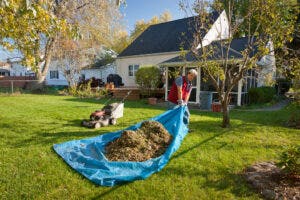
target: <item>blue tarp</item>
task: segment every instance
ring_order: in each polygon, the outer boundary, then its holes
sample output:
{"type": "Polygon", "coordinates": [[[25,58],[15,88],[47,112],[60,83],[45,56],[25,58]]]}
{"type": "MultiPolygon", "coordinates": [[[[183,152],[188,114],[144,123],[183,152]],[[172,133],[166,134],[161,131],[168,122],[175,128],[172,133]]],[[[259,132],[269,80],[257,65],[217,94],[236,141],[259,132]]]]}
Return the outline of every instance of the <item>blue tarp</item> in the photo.
{"type": "MultiPolygon", "coordinates": [[[[173,137],[173,140],[166,150],[164,154],[159,157],[142,162],[135,162],[127,161],[129,162],[109,161],[105,156],[105,148],[106,144],[120,136],[123,130],[105,134],[95,137],[86,139],[69,141],[64,143],[54,145],[53,148],[71,167],[94,183],[105,186],[111,186],[140,179],[145,179],[154,173],[161,170],[168,162],[172,155],[179,147],[188,130],[187,126],[184,122],[185,113],[189,111],[186,105],[183,107],[178,107],[172,110],[169,110],[164,113],[148,120],[154,120],[162,123],[173,137]]],[[[135,130],[139,128],[141,124],[141,122],[126,129],[127,130],[135,130]]]]}

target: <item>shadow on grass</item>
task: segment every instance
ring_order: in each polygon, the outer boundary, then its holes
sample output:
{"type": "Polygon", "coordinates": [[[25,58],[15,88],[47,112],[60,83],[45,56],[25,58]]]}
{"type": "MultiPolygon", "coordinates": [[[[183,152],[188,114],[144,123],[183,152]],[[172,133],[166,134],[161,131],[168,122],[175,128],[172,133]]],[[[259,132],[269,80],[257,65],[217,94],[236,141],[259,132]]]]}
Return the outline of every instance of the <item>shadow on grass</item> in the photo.
{"type": "Polygon", "coordinates": [[[69,122],[67,124],[63,124],[64,127],[70,127],[68,126],[77,127],[84,127],[82,125],[82,121],[85,120],[89,120],[87,118],[85,119],[79,119],[67,121],[69,122]]]}
{"type": "Polygon", "coordinates": [[[226,132],[221,132],[223,133],[219,133],[214,135],[213,136],[206,139],[192,146],[185,150],[184,150],[177,154],[172,157],[171,157],[170,161],[174,159],[178,158],[191,151],[199,147],[212,140],[219,136],[223,135],[226,132]]]}
{"type": "Polygon", "coordinates": [[[107,133],[107,129],[102,131],[72,131],[68,132],[46,133],[40,133],[33,136],[27,139],[19,140],[14,140],[14,142],[8,141],[8,146],[10,146],[16,148],[28,146],[37,145],[43,145],[41,146],[48,145],[46,146],[51,145],[51,146],[56,143],[66,142],[67,141],[81,139],[86,139],[91,137],[95,137],[102,134],[107,133]]]}
{"type": "Polygon", "coordinates": [[[124,183],[119,185],[114,186],[110,188],[104,192],[100,194],[98,194],[90,199],[93,200],[97,200],[102,198],[106,196],[107,195],[108,195],[113,192],[114,192],[120,188],[121,188],[123,187],[131,184],[131,182],[126,182],[128,183],[124,183]]]}
{"type": "MultiPolygon", "coordinates": [[[[120,103],[121,101],[120,99],[116,99],[112,98],[113,99],[105,98],[98,99],[92,98],[79,98],[73,97],[75,98],[71,98],[65,99],[65,101],[78,102],[82,102],[95,104],[99,104],[100,108],[102,105],[102,107],[107,104],[114,103],[120,103]]],[[[167,110],[167,108],[162,106],[156,105],[151,105],[147,104],[145,99],[140,99],[142,100],[125,100],[124,103],[125,104],[124,106],[128,108],[142,108],[160,110],[167,110]]]]}
{"type": "Polygon", "coordinates": [[[257,194],[248,184],[242,175],[238,173],[230,173],[231,169],[226,167],[218,168],[213,173],[211,170],[199,169],[198,168],[194,170],[187,169],[183,167],[177,167],[171,166],[173,167],[167,167],[167,169],[161,172],[160,171],[160,175],[166,176],[170,176],[170,174],[175,174],[182,177],[191,177],[195,178],[199,177],[199,179],[204,179],[201,181],[199,181],[199,187],[203,188],[204,190],[208,189],[212,189],[218,191],[229,191],[235,196],[241,198],[250,197],[257,194]]]}
{"type": "MultiPolygon", "coordinates": [[[[286,109],[284,107],[282,110],[276,111],[256,111],[258,112],[250,111],[242,111],[234,110],[230,111],[230,116],[232,128],[237,127],[234,121],[238,120],[243,122],[243,124],[248,126],[252,124],[256,124],[265,126],[280,127],[284,127],[289,115],[286,109]]],[[[167,110],[167,108],[162,106],[157,105],[157,106],[148,105],[145,100],[137,100],[136,101],[130,100],[125,100],[125,108],[139,109],[160,110],[163,112],[167,110]]],[[[199,110],[195,109],[191,109],[191,114],[195,116],[200,115],[200,116],[211,117],[218,120],[213,121],[213,126],[221,126],[222,120],[222,113],[217,113],[199,110]]],[[[86,102],[100,104],[99,107],[103,106],[106,101],[107,103],[108,98],[98,99],[100,100],[92,99],[82,99],[73,97],[75,98],[64,99],[67,101],[82,102],[86,102]]],[[[113,99],[108,103],[116,102],[120,102],[120,100],[113,99]]]]}
{"type": "Polygon", "coordinates": [[[229,191],[233,194],[238,197],[247,197],[252,196],[257,194],[254,190],[253,191],[246,181],[242,175],[237,173],[229,173],[230,169],[228,169],[224,167],[225,168],[218,169],[218,175],[219,173],[222,177],[218,179],[214,180],[209,180],[209,179],[204,182],[206,183],[201,186],[204,188],[211,188],[215,189],[219,191],[224,191],[229,189],[229,191]]]}

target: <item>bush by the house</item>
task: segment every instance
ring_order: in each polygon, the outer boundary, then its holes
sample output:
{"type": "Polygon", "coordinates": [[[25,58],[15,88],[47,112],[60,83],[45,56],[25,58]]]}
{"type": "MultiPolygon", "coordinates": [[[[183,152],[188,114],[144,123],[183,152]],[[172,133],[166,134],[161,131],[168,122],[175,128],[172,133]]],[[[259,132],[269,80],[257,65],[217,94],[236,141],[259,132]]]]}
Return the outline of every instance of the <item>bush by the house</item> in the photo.
{"type": "Polygon", "coordinates": [[[300,129],[300,101],[296,101],[294,102],[289,106],[289,110],[290,114],[288,119],[287,124],[288,127],[292,127],[295,128],[300,129]]]}
{"type": "Polygon", "coordinates": [[[296,174],[300,175],[300,146],[292,146],[283,152],[280,157],[280,161],[277,164],[277,166],[283,169],[283,171],[289,174],[296,174]]]}
{"type": "Polygon", "coordinates": [[[275,88],[273,87],[260,87],[258,88],[251,88],[249,91],[249,99],[251,104],[263,103],[267,103],[272,101],[276,93],[275,88]]]}
{"type": "Polygon", "coordinates": [[[71,95],[82,98],[87,98],[102,97],[108,94],[106,89],[97,87],[98,88],[92,88],[91,85],[92,82],[90,81],[86,84],[82,84],[77,87],[76,86],[72,87],[70,87],[67,89],[66,89],[59,93],[63,95],[71,95]]]}
{"type": "Polygon", "coordinates": [[[139,86],[141,89],[142,95],[149,96],[151,96],[151,90],[156,89],[160,83],[161,81],[161,77],[160,70],[158,67],[154,66],[146,66],[139,68],[135,75],[136,75],[136,82],[139,86]]]}

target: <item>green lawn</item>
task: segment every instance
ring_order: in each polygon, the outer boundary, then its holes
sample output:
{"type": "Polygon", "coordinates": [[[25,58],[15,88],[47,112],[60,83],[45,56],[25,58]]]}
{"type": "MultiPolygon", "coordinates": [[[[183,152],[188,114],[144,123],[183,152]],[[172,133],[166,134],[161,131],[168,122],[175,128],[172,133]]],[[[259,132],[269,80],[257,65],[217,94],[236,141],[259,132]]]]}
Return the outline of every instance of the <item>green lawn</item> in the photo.
{"type": "Polygon", "coordinates": [[[143,101],[126,101],[125,106],[124,117],[120,119],[117,125],[94,130],[80,127],[80,121],[89,116],[90,112],[102,107],[104,100],[88,100],[71,97],[48,95],[21,95],[17,96],[0,96],[0,199],[129,199],[259,199],[259,197],[253,190],[249,189],[243,178],[239,175],[245,167],[256,162],[278,159],[278,155],[287,145],[300,143],[300,130],[287,128],[283,126],[288,116],[289,109],[271,112],[255,112],[235,111],[231,112],[232,122],[232,129],[223,129],[219,126],[221,122],[221,115],[216,113],[192,111],[190,127],[195,131],[188,134],[181,146],[164,169],[145,180],[137,181],[113,188],[97,186],[92,183],[71,169],[52,149],[53,144],[81,138],[91,137],[108,132],[121,129],[140,121],[164,112],[164,108],[147,106],[143,101]]]}

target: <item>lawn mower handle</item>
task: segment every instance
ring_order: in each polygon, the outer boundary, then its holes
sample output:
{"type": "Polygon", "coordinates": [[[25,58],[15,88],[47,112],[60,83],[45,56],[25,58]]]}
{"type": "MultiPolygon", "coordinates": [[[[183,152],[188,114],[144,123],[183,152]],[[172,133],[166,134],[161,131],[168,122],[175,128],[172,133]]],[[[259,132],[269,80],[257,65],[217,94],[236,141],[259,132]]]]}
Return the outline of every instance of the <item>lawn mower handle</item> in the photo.
{"type": "Polygon", "coordinates": [[[127,93],[123,98],[121,102],[123,103],[125,99],[129,96],[132,91],[133,90],[128,91],[127,93]]]}

